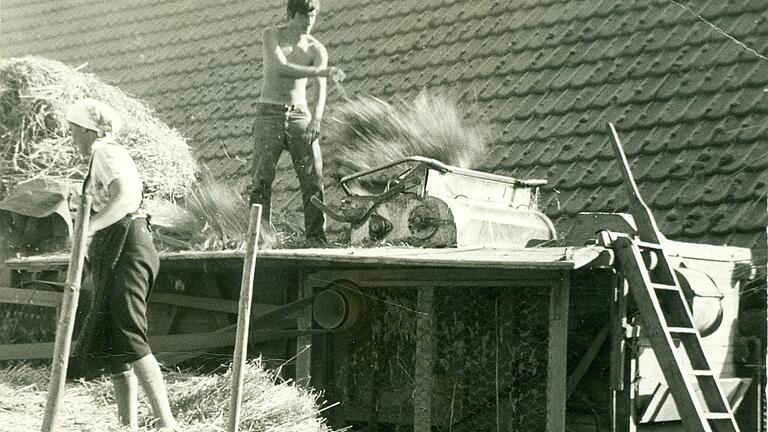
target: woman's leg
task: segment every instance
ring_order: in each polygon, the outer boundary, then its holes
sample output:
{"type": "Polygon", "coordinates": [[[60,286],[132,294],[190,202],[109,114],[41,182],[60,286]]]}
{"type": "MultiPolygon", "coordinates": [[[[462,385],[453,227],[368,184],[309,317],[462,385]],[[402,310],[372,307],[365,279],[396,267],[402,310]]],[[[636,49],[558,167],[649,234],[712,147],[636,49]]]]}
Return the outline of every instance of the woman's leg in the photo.
{"type": "Polygon", "coordinates": [[[108,343],[108,353],[112,355],[112,362],[126,363],[132,369],[152,408],[154,416],[158,419],[157,426],[161,428],[172,428],[177,425],[170,409],[167,392],[160,368],[147,342],[147,304],[159,267],[159,261],[146,220],[137,218],[131,224],[125,240],[120,258],[114,269],[114,278],[109,300],[109,315],[110,337],[108,343]]]}
{"type": "Polygon", "coordinates": [[[176,427],[176,422],[171,411],[167,391],[159,365],[153,354],[149,354],[131,364],[141,386],[152,408],[153,413],[159,422],[157,426],[161,428],[172,428],[176,427]]]}
{"type": "Polygon", "coordinates": [[[120,423],[124,426],[128,426],[132,431],[138,429],[138,383],[136,375],[130,370],[111,375],[111,380],[114,390],[114,394],[118,411],[118,416],[120,423]]]}

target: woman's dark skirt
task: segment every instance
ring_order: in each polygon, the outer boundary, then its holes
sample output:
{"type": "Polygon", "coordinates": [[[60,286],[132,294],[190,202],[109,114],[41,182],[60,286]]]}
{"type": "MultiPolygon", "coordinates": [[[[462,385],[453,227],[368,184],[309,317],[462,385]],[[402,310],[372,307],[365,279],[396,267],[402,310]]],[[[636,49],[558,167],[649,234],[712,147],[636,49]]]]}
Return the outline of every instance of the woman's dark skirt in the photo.
{"type": "Polygon", "coordinates": [[[147,219],[143,217],[135,218],[127,217],[109,227],[96,233],[89,249],[89,269],[91,292],[84,292],[84,303],[90,303],[90,307],[83,304],[80,330],[74,354],[82,356],[102,367],[106,367],[110,373],[118,373],[129,369],[129,364],[151,353],[147,340],[147,304],[159,267],[159,260],[147,219]]]}

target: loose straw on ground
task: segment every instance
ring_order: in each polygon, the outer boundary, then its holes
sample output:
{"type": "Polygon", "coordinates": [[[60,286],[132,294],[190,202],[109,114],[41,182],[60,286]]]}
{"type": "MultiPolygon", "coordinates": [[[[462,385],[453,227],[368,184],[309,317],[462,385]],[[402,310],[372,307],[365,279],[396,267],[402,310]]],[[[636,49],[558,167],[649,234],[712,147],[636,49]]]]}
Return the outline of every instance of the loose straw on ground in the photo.
{"type": "Polygon", "coordinates": [[[242,400],[243,374],[246,364],[247,348],[253,286],[261,218],[262,206],[257,204],[252,204],[250,212],[250,216],[243,270],[239,303],[236,343],[234,352],[231,395],[228,428],[228,432],[238,432],[240,419],[240,405],[242,400]]]}
{"type": "Polygon", "coordinates": [[[51,379],[47,397],[46,409],[42,426],[42,432],[53,432],[56,427],[56,419],[59,402],[63,396],[71,342],[74,326],[83,270],[86,247],[85,243],[90,218],[91,198],[89,194],[82,194],[78,207],[75,239],[70,257],[66,282],[56,334],[52,364],[51,379]]]}

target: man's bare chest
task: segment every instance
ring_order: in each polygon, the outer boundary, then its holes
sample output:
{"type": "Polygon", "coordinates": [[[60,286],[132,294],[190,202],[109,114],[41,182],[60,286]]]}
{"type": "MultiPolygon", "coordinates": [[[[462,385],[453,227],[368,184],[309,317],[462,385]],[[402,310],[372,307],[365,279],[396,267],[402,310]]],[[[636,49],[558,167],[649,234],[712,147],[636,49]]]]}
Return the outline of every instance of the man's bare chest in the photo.
{"type": "Polygon", "coordinates": [[[288,61],[292,63],[303,65],[312,65],[313,59],[310,44],[299,42],[301,43],[289,44],[280,44],[280,48],[288,61]]]}

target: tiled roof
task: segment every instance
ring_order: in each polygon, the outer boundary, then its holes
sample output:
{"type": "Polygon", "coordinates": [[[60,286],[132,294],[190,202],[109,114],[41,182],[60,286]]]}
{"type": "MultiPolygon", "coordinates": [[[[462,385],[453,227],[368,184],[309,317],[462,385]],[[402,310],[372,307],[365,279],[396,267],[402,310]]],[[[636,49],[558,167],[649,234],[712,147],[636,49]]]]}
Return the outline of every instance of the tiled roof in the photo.
{"type": "MultiPolygon", "coordinates": [[[[685,8],[670,0],[528,0],[512,2],[477,0],[325,0],[315,33],[327,46],[332,64],[339,64],[349,73],[345,88],[349,94],[369,94],[385,99],[413,97],[424,87],[456,92],[490,128],[492,145],[477,169],[523,178],[546,178],[549,182],[541,205],[565,235],[578,211],[627,211],[627,196],[611,149],[607,121],[616,123],[640,190],[667,236],[678,240],[752,247],[764,251],[768,176],[768,61],[738,44],[738,40],[761,55],[768,55],[768,4],[763,0],[691,0],[685,8]],[[734,39],[713,28],[703,18],[734,39]]],[[[261,30],[284,17],[284,0],[249,1],[129,0],[122,2],[87,0],[79,2],[5,0],[0,48],[1,56],[41,55],[76,66],[88,62],[87,70],[149,102],[163,120],[189,138],[199,157],[217,175],[247,184],[250,167],[250,120],[261,85],[261,30]]],[[[275,189],[276,210],[295,216],[300,206],[297,183],[287,156],[281,162],[275,189]]],[[[341,97],[331,89],[329,106],[341,97]]],[[[330,189],[331,201],[340,191],[330,189]]]]}

